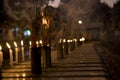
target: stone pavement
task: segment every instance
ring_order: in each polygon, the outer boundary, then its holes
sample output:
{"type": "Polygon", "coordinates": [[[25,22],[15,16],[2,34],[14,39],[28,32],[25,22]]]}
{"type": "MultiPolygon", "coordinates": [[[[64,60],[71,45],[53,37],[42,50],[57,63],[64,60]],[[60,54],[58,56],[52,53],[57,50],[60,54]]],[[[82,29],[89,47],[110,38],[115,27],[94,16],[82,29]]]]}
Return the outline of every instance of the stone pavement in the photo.
{"type": "Polygon", "coordinates": [[[42,75],[32,75],[31,72],[31,68],[30,61],[23,62],[18,65],[14,66],[9,69],[2,70],[2,80],[111,80],[108,72],[104,64],[101,60],[98,53],[97,52],[94,48],[94,44],[92,43],[88,43],[84,44],[79,47],[66,56],[64,59],[57,60],[56,55],[58,53],[52,52],[52,67],[48,68],[43,68],[42,71],[42,75]]]}

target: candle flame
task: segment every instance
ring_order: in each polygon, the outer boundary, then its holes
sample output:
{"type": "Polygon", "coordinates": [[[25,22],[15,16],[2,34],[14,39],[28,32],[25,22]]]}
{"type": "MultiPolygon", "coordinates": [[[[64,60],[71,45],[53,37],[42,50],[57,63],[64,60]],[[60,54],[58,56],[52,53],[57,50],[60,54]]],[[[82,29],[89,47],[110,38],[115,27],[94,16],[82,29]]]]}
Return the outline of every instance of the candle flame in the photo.
{"type": "Polygon", "coordinates": [[[21,46],[23,46],[23,40],[21,40],[21,46]]]}
{"type": "Polygon", "coordinates": [[[15,47],[17,47],[17,43],[15,41],[14,43],[15,47]]]}
{"type": "Polygon", "coordinates": [[[63,39],[63,42],[66,42],[66,39],[63,39]]]}
{"type": "Polygon", "coordinates": [[[70,41],[71,40],[67,40],[68,44],[70,41]]]}
{"type": "Polygon", "coordinates": [[[82,37],[82,41],[85,41],[85,39],[86,38],[82,37]]]}
{"type": "Polygon", "coordinates": [[[36,42],[37,46],[39,43],[37,40],[36,42]]]}
{"type": "Polygon", "coordinates": [[[8,42],[6,44],[9,49],[11,48],[11,47],[8,42]]]}
{"type": "Polygon", "coordinates": [[[80,39],[78,40],[82,41],[85,41],[85,38],[83,37],[80,39]]]}
{"type": "Polygon", "coordinates": [[[43,40],[38,41],[40,42],[40,44],[44,43],[41,41],[43,40]]]}
{"type": "Polygon", "coordinates": [[[47,46],[50,46],[48,43],[47,46]]]}
{"type": "Polygon", "coordinates": [[[32,44],[32,42],[30,40],[29,43],[30,47],[32,44]]]}
{"type": "Polygon", "coordinates": [[[60,39],[59,42],[60,44],[62,41],[62,39],[60,39]]]}
{"type": "Polygon", "coordinates": [[[82,41],[82,39],[78,39],[81,41],[82,41]]]}
{"type": "Polygon", "coordinates": [[[0,44],[0,50],[2,50],[2,46],[0,44]]]}

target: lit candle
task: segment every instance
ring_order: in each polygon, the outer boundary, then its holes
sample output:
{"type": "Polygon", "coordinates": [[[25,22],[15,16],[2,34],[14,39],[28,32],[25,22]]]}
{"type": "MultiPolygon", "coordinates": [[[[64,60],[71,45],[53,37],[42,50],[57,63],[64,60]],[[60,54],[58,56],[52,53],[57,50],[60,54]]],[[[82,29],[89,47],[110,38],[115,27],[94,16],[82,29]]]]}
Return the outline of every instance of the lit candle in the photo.
{"type": "Polygon", "coordinates": [[[82,39],[82,44],[84,44],[85,38],[84,37],[80,38],[82,39]]]}
{"type": "Polygon", "coordinates": [[[62,39],[60,39],[59,42],[60,44],[62,41],[62,39]]]}
{"type": "Polygon", "coordinates": [[[10,61],[10,66],[13,66],[13,52],[10,45],[8,44],[10,43],[6,43],[6,44],[9,49],[10,61]]]}
{"type": "Polygon", "coordinates": [[[15,48],[15,62],[18,63],[18,49],[17,44],[18,43],[14,42],[15,48]]]}
{"type": "Polygon", "coordinates": [[[68,44],[68,53],[70,53],[70,40],[67,40],[68,44]]]}
{"type": "Polygon", "coordinates": [[[23,44],[23,40],[21,40],[21,47],[22,57],[22,61],[25,61],[25,56],[23,44]]]}
{"type": "Polygon", "coordinates": [[[77,48],[77,39],[74,39],[75,43],[75,48],[77,48]]]}
{"type": "Polygon", "coordinates": [[[29,45],[29,58],[31,61],[31,52],[32,42],[30,40],[29,45]]]}
{"type": "Polygon", "coordinates": [[[41,39],[39,42],[42,47],[43,45],[43,43],[41,39]]]}
{"type": "Polygon", "coordinates": [[[66,39],[63,39],[64,44],[66,41],[66,39]]]}
{"type": "Polygon", "coordinates": [[[37,47],[39,47],[39,42],[37,40],[36,43],[37,47]]]}
{"type": "Polygon", "coordinates": [[[2,66],[3,58],[2,47],[0,44],[0,69],[2,66]]]}
{"type": "MultiPolygon", "coordinates": [[[[66,39],[63,39],[63,43],[67,42],[66,41],[66,39]]],[[[63,50],[65,48],[65,44],[63,44],[63,50]]]]}

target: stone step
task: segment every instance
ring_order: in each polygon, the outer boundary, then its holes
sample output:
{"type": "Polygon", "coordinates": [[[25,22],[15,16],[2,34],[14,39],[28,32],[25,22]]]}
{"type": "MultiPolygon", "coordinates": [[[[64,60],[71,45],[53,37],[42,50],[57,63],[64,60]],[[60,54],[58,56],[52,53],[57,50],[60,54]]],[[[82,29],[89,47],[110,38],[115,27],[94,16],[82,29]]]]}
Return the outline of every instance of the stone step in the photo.
{"type": "MultiPolygon", "coordinates": [[[[62,72],[58,71],[60,72],[43,72],[42,75],[39,76],[48,77],[65,77],[63,76],[68,77],[72,77],[70,76],[79,77],[96,77],[97,76],[98,77],[103,76],[103,77],[107,76],[105,72],[103,71],[78,71],[74,72],[76,71],[72,72],[66,72],[68,71],[64,72],[66,71],[62,72]]],[[[30,77],[33,75],[29,72],[27,72],[23,73],[25,72],[21,73],[15,72],[17,73],[4,73],[3,72],[2,77],[30,77]]]]}
{"type": "Polygon", "coordinates": [[[109,80],[107,78],[103,77],[38,77],[30,78],[32,77],[28,77],[26,78],[4,78],[1,80],[109,80]]]}
{"type": "MultiPolygon", "coordinates": [[[[88,66],[84,67],[86,66],[82,67],[71,67],[67,66],[69,67],[59,67],[47,68],[43,68],[43,71],[47,71],[51,72],[49,71],[53,72],[57,71],[55,72],[63,71],[61,72],[66,71],[70,71],[68,72],[72,71],[70,72],[77,71],[105,71],[104,68],[105,67],[86,67],[88,66]]],[[[30,72],[31,70],[31,68],[13,68],[11,69],[3,70],[2,73],[14,73],[19,72],[17,73],[24,72],[30,72]]]]}

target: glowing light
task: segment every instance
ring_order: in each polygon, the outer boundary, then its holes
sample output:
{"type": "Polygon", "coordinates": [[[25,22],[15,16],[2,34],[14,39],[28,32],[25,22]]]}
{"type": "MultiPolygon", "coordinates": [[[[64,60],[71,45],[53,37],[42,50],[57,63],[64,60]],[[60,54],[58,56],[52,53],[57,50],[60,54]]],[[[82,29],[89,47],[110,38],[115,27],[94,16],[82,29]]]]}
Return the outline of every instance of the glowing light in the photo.
{"type": "Polygon", "coordinates": [[[66,42],[66,39],[63,39],[63,42],[66,42]]]}
{"type": "Polygon", "coordinates": [[[50,46],[48,43],[47,46],[50,46]]]}
{"type": "Polygon", "coordinates": [[[77,39],[74,39],[75,42],[77,42],[77,39]]]}
{"type": "Polygon", "coordinates": [[[42,22],[43,26],[45,24],[47,24],[47,22],[46,18],[42,18],[42,22]]]}
{"type": "Polygon", "coordinates": [[[32,44],[32,42],[30,40],[29,43],[30,47],[32,44]]]}
{"type": "Polygon", "coordinates": [[[39,42],[37,40],[36,43],[37,47],[39,47],[39,42]]]}
{"type": "Polygon", "coordinates": [[[50,20],[45,18],[44,16],[42,19],[42,24],[45,25],[45,27],[44,25],[45,29],[49,28],[49,26],[50,20]]]}
{"type": "Polygon", "coordinates": [[[39,43],[37,40],[36,42],[37,46],[39,43]]]}
{"type": "Polygon", "coordinates": [[[14,43],[15,47],[17,47],[17,43],[15,41],[14,43]]]}
{"type": "Polygon", "coordinates": [[[73,42],[73,40],[70,40],[70,42],[73,42]]]}
{"type": "Polygon", "coordinates": [[[85,41],[85,38],[83,37],[79,40],[81,41],[85,41]]]}
{"type": "Polygon", "coordinates": [[[82,37],[82,41],[85,41],[85,39],[86,38],[82,37]]]}
{"type": "Polygon", "coordinates": [[[0,52],[2,50],[2,46],[0,44],[0,52]]]}
{"type": "Polygon", "coordinates": [[[26,75],[27,74],[23,73],[22,76],[25,77],[26,75]]]}
{"type": "Polygon", "coordinates": [[[43,43],[41,39],[39,42],[41,45],[43,43]]]}
{"type": "Polygon", "coordinates": [[[21,46],[23,46],[23,40],[21,40],[21,46]]]}
{"type": "Polygon", "coordinates": [[[80,24],[82,24],[82,21],[80,20],[77,22],[80,24]]]}
{"type": "Polygon", "coordinates": [[[8,42],[6,44],[9,49],[11,49],[11,47],[8,42]]]}
{"type": "Polygon", "coordinates": [[[68,44],[70,41],[71,40],[67,40],[68,44]]]}
{"type": "Polygon", "coordinates": [[[82,39],[78,39],[81,41],[82,41],[82,39]]]}
{"type": "Polygon", "coordinates": [[[59,42],[60,44],[62,41],[62,39],[60,39],[59,42]]]}
{"type": "Polygon", "coordinates": [[[24,36],[30,36],[31,35],[31,31],[27,29],[27,30],[24,31],[24,36]]]}

